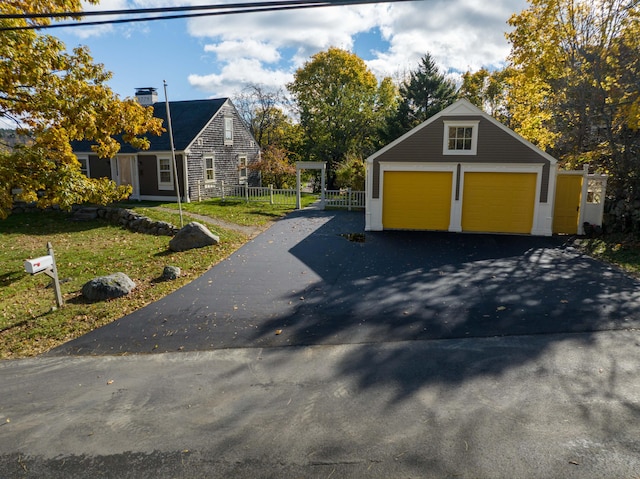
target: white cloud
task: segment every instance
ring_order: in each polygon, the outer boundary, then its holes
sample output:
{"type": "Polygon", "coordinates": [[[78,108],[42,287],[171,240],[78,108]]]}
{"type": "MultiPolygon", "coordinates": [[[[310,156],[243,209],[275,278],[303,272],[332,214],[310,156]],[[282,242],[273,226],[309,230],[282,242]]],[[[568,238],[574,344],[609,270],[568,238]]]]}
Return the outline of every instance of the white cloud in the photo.
{"type": "Polygon", "coordinates": [[[277,48],[271,44],[250,39],[245,41],[237,40],[224,41],[220,43],[204,45],[204,51],[215,53],[219,61],[231,62],[239,58],[251,58],[268,63],[276,63],[282,58],[277,48]]]}
{"type": "MultiPolygon", "coordinates": [[[[443,70],[455,72],[478,69],[483,66],[498,67],[504,62],[509,50],[504,35],[510,15],[526,8],[526,0],[494,0],[489,4],[472,0],[434,0],[430,1],[314,9],[201,18],[188,21],[188,31],[192,36],[211,39],[204,50],[215,53],[223,66],[217,74],[190,77],[190,82],[206,91],[217,92],[221,86],[265,76],[274,81],[280,78],[291,78],[293,71],[316,53],[332,46],[353,50],[356,35],[377,28],[389,47],[382,51],[374,51],[373,57],[367,61],[368,66],[380,77],[415,68],[419,59],[429,51],[443,70]],[[275,65],[276,70],[265,70],[265,64],[275,65]],[[256,75],[249,74],[248,67],[255,68],[256,75]]],[[[236,90],[242,86],[237,83],[236,90]]]]}
{"type": "MultiPolygon", "coordinates": [[[[104,35],[113,31],[113,25],[105,24],[106,25],[101,25],[82,27],[75,27],[67,29],[69,33],[83,40],[91,37],[95,37],[104,35]]],[[[127,8],[127,0],[102,0],[100,4],[96,5],[87,2],[84,0],[82,2],[82,10],[90,12],[112,10],[117,10],[127,8]]],[[[101,21],[114,19],[119,17],[113,16],[96,16],[94,17],[87,17],[85,21],[101,21]]],[[[68,18],[62,21],[68,23],[73,23],[68,18]]]]}
{"type": "Polygon", "coordinates": [[[428,51],[444,70],[464,71],[468,69],[476,70],[483,66],[498,67],[504,62],[509,50],[504,34],[508,28],[507,21],[511,14],[521,10],[526,6],[526,0],[494,0],[490,5],[470,0],[419,2],[394,6],[380,28],[390,43],[389,51],[379,53],[377,59],[369,62],[370,67],[379,75],[390,74],[414,65],[428,51]]]}
{"type": "MultiPolygon", "coordinates": [[[[184,74],[191,86],[212,96],[227,95],[240,90],[250,82],[281,88],[292,79],[293,73],[316,53],[333,46],[352,51],[366,59],[367,64],[379,78],[416,68],[420,58],[427,52],[433,56],[440,67],[454,76],[467,69],[476,70],[482,66],[498,67],[505,61],[509,48],[503,33],[508,29],[507,20],[513,14],[527,7],[527,0],[493,0],[489,3],[475,0],[424,0],[424,1],[321,8],[194,18],[173,26],[178,43],[186,25],[187,33],[197,44],[199,59],[194,59],[196,52],[184,50],[184,58],[172,59],[175,65],[184,64],[184,74]]],[[[89,37],[109,39],[108,34],[126,39],[132,33],[154,29],[155,22],[69,29],[65,32],[90,41],[89,37]]],[[[175,0],[102,0],[98,6],[86,6],[95,10],[175,6],[175,0]]],[[[184,4],[211,4],[210,0],[186,0],[184,4]]]]}
{"type": "Polygon", "coordinates": [[[277,90],[292,80],[292,75],[282,70],[271,70],[264,68],[260,61],[255,59],[241,59],[233,62],[227,63],[219,74],[199,75],[193,74],[189,75],[188,80],[191,85],[216,97],[227,96],[232,96],[237,93],[245,86],[251,84],[259,84],[277,90]]]}

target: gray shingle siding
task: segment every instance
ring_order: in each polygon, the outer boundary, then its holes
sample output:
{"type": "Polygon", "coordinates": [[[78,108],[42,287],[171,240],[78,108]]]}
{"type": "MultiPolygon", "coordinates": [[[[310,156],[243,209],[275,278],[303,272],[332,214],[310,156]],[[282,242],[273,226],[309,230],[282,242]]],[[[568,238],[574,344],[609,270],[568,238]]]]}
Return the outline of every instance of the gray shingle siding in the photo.
{"type": "MultiPolygon", "coordinates": [[[[239,157],[246,156],[248,164],[256,162],[259,158],[259,147],[250,133],[245,127],[232,104],[228,101],[221,108],[212,120],[195,139],[189,148],[187,159],[189,183],[189,197],[192,201],[213,196],[213,188],[205,188],[205,175],[204,158],[210,154],[214,154],[214,168],[216,185],[223,181],[227,185],[236,185],[240,184],[239,157]],[[224,145],[224,118],[233,118],[233,145],[224,145]]],[[[259,182],[259,174],[248,170],[248,181],[250,186],[257,186],[259,182]]]]}

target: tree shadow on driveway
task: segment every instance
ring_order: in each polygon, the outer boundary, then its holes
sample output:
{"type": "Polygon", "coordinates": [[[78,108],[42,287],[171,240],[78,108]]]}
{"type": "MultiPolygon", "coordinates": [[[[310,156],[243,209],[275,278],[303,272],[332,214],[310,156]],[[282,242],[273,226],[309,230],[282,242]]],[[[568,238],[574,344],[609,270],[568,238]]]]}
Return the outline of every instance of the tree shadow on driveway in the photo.
{"type": "MultiPolygon", "coordinates": [[[[473,235],[419,232],[368,232],[364,243],[346,242],[329,223],[293,247],[290,252],[321,277],[322,281],[311,285],[301,294],[304,298],[292,317],[276,318],[263,324],[256,334],[256,339],[284,326],[295,344],[372,342],[579,332],[640,327],[640,283],[619,270],[583,255],[560,239],[502,235],[473,235]]],[[[289,300],[296,301],[299,295],[297,291],[289,300]]]]}

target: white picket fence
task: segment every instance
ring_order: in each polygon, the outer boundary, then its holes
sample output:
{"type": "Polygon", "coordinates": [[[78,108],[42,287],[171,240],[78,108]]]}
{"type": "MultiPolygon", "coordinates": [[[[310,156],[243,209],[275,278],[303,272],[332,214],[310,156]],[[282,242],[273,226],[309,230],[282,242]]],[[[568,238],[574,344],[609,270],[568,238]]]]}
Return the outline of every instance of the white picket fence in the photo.
{"type": "Polygon", "coordinates": [[[354,208],[365,208],[365,191],[356,191],[349,189],[333,190],[325,190],[325,207],[340,208],[346,208],[351,211],[354,208]]]}
{"type": "MultiPolygon", "coordinates": [[[[209,198],[234,199],[243,199],[247,202],[263,202],[275,205],[296,205],[297,194],[295,189],[279,189],[275,188],[271,185],[267,187],[254,187],[246,185],[228,185],[221,181],[216,183],[198,184],[198,201],[209,198]]],[[[364,209],[365,205],[365,192],[348,189],[343,189],[339,190],[325,190],[325,207],[353,209],[364,209]]]]}

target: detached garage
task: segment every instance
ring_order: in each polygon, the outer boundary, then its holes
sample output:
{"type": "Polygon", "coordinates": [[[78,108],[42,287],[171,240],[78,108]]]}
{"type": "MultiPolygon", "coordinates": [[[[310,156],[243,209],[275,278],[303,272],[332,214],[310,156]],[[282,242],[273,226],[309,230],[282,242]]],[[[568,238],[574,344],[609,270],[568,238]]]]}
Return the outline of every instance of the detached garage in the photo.
{"type": "Polygon", "coordinates": [[[366,230],[373,231],[392,229],[503,233],[542,235],[552,235],[556,173],[556,160],[465,100],[460,100],[385,147],[367,159],[367,181],[366,230]]]}

